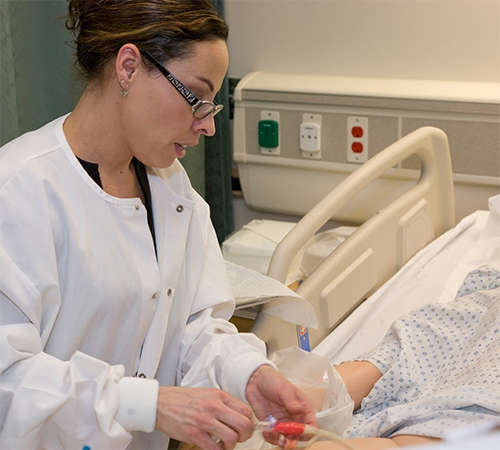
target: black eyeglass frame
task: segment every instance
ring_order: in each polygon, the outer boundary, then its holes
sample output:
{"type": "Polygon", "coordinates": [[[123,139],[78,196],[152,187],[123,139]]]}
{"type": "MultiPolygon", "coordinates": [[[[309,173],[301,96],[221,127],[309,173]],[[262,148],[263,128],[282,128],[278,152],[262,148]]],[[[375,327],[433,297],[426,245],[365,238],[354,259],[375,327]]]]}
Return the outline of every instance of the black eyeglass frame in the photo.
{"type": "Polygon", "coordinates": [[[155,65],[155,66],[176,89],[190,105],[192,108],[192,112],[194,117],[199,120],[203,119],[211,114],[214,116],[220,112],[223,108],[225,106],[214,101],[213,102],[201,100],[194,94],[153,56],[148,52],[139,48],[140,53],[155,65]],[[210,105],[212,109],[201,116],[197,116],[197,112],[204,105],[210,105]]]}

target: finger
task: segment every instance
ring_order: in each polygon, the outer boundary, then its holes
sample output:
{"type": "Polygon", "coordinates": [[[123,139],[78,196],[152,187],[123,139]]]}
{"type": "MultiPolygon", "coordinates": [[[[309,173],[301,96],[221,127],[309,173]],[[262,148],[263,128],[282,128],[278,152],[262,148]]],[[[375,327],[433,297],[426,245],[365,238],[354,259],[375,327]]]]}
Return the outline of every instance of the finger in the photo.
{"type": "Polygon", "coordinates": [[[231,428],[221,424],[216,427],[213,428],[215,429],[208,434],[212,439],[214,441],[223,445],[223,448],[228,449],[234,448],[238,442],[244,442],[240,438],[240,436],[238,432],[231,428]]]}
{"type": "Polygon", "coordinates": [[[297,387],[292,385],[293,387],[283,392],[282,397],[282,402],[286,405],[290,413],[295,415],[303,413],[304,405],[308,405],[309,401],[305,394],[301,391],[297,387]]]}
{"type": "Polygon", "coordinates": [[[212,428],[217,431],[206,432],[199,429],[190,433],[188,439],[184,439],[184,442],[196,445],[198,448],[205,450],[230,450],[234,448],[238,441],[238,437],[237,433],[229,428],[222,425],[212,428]]]}
{"type": "Polygon", "coordinates": [[[205,450],[222,450],[220,449],[228,450],[232,450],[235,446],[230,447],[226,447],[227,443],[226,445],[220,438],[206,434],[204,436],[197,440],[197,442],[193,442],[198,448],[205,450]]]}
{"type": "Polygon", "coordinates": [[[284,395],[283,404],[285,407],[288,414],[288,419],[295,421],[302,422],[311,425],[317,425],[316,415],[312,406],[309,400],[305,394],[297,388],[294,389],[289,391],[284,395]]]}
{"type": "MultiPolygon", "coordinates": [[[[266,441],[275,446],[278,445],[279,447],[280,442],[285,436],[276,432],[272,432],[266,431],[264,433],[263,431],[263,436],[266,441]]],[[[292,438],[293,438],[294,441],[308,441],[312,437],[303,435],[301,436],[288,436],[292,438]]]]}
{"type": "Polygon", "coordinates": [[[296,400],[291,402],[287,406],[290,414],[294,421],[302,422],[311,425],[315,426],[317,422],[316,414],[314,409],[308,398],[300,390],[296,396],[296,400]]]}
{"type": "Polygon", "coordinates": [[[266,441],[273,445],[277,445],[279,442],[280,437],[281,435],[279,433],[275,432],[267,431],[263,431],[263,436],[266,441]]]}
{"type": "Polygon", "coordinates": [[[233,409],[226,406],[226,409],[221,411],[217,418],[219,422],[217,429],[212,430],[215,433],[219,433],[216,435],[224,441],[233,437],[226,431],[229,430],[236,433],[236,442],[243,442],[249,439],[253,434],[255,427],[253,420],[253,416],[248,417],[247,415],[241,414],[233,409]]]}
{"type": "Polygon", "coordinates": [[[232,449],[236,446],[238,442],[237,435],[233,430],[228,430],[227,430],[219,436],[212,436],[212,440],[219,446],[219,450],[221,449],[228,450],[232,449]]]}
{"type": "Polygon", "coordinates": [[[244,416],[251,421],[253,420],[253,414],[251,409],[248,405],[233,397],[227,394],[223,401],[226,406],[244,416]]]}
{"type": "Polygon", "coordinates": [[[311,410],[307,412],[304,418],[304,423],[308,425],[310,425],[316,427],[318,426],[318,423],[316,413],[311,408],[311,410]]]}

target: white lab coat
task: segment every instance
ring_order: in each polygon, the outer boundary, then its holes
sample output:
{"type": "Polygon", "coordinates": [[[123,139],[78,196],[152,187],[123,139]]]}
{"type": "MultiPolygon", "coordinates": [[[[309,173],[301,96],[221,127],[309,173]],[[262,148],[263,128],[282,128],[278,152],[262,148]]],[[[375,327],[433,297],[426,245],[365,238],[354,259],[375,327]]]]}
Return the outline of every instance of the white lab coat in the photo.
{"type": "Polygon", "coordinates": [[[138,199],[115,198],[107,194],[89,177],[70,149],[62,131],[63,116],[34,132],[24,135],[3,147],[0,152],[0,445],[3,449],[81,449],[86,445],[92,449],[165,448],[169,439],[159,432],[148,433],[154,426],[158,384],[190,386],[219,387],[243,400],[245,387],[251,372],[266,362],[264,344],[253,335],[239,335],[234,327],[226,321],[233,313],[234,303],[206,203],[193,190],[179,161],[167,169],[148,169],[152,198],[157,248],[156,256],[144,206],[138,199]]]}

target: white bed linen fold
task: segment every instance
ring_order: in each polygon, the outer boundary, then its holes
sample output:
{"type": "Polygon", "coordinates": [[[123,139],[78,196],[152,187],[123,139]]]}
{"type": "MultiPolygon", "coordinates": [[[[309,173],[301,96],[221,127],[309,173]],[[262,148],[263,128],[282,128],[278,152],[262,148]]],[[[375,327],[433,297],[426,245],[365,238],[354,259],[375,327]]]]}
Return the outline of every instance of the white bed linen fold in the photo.
{"type": "Polygon", "coordinates": [[[468,273],[484,263],[496,268],[500,265],[500,195],[490,198],[490,211],[478,211],[466,217],[456,226],[430,244],[409,261],[403,268],[366,301],[312,351],[317,354],[328,357],[333,364],[352,359],[371,348],[383,338],[392,322],[401,316],[421,306],[434,302],[448,302],[454,299],[458,289],[468,273]]]}

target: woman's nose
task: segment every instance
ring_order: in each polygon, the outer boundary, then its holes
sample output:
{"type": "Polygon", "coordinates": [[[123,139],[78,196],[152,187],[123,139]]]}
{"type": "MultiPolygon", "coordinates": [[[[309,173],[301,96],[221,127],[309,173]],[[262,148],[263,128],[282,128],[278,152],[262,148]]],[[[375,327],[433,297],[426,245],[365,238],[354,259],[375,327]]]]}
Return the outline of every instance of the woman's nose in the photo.
{"type": "Polygon", "coordinates": [[[206,136],[212,136],[215,134],[216,130],[214,118],[213,114],[209,114],[209,115],[202,119],[197,120],[193,124],[195,128],[195,130],[206,136]]]}

